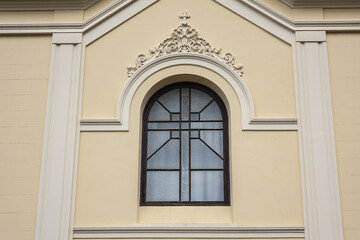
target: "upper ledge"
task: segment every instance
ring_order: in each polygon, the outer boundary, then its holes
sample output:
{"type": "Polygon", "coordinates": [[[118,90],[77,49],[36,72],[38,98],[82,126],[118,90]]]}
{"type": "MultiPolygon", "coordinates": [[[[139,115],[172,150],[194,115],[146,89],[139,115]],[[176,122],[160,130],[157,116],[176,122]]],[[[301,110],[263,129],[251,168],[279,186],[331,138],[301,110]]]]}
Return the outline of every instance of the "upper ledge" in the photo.
{"type": "Polygon", "coordinates": [[[293,8],[351,8],[360,7],[360,0],[282,0],[280,1],[293,8]]]}
{"type": "Polygon", "coordinates": [[[9,10],[21,11],[32,10],[63,10],[67,9],[74,10],[82,10],[87,8],[100,0],[73,0],[69,1],[63,0],[0,0],[0,11],[9,10]]]}
{"type": "Polygon", "coordinates": [[[73,228],[74,230],[74,239],[103,239],[107,238],[128,239],[138,238],[147,239],[178,239],[180,238],[185,239],[189,238],[194,239],[254,239],[254,238],[265,239],[283,238],[290,239],[296,238],[297,239],[305,237],[304,228],[303,226],[288,226],[266,227],[259,226],[253,227],[237,227],[211,226],[204,227],[192,226],[177,227],[170,226],[156,227],[155,226],[149,227],[97,227],[93,226],[83,227],[78,226],[73,228]]]}
{"type": "MultiPolygon", "coordinates": [[[[93,16],[83,22],[68,22],[64,23],[56,22],[24,23],[0,23],[0,34],[51,34],[57,32],[79,32],[83,33],[95,27],[100,23],[111,17],[120,11],[124,11],[124,15],[132,15],[132,12],[127,11],[126,7],[130,5],[137,5],[138,12],[159,0],[117,0],[93,16]]],[[[245,4],[256,10],[270,20],[274,21],[288,29],[294,31],[315,31],[319,30],[326,31],[360,31],[360,20],[299,20],[301,21],[294,20],[277,11],[258,0],[242,0],[241,4],[245,4]]],[[[223,0],[213,0],[233,10],[233,6],[241,3],[237,1],[223,0]]]]}

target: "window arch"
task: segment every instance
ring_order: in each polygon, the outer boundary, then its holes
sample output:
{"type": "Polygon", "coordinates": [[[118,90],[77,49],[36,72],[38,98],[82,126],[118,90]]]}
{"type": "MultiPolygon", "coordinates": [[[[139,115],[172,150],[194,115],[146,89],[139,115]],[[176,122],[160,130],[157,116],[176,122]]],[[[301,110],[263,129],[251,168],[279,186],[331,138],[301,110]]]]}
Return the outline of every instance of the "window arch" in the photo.
{"type": "Polygon", "coordinates": [[[228,148],[228,121],[226,107],[218,95],[210,89],[202,85],[188,82],[181,82],[164,87],[152,96],[145,107],[143,115],[141,177],[141,184],[140,205],[230,205],[229,157],[228,148]]]}

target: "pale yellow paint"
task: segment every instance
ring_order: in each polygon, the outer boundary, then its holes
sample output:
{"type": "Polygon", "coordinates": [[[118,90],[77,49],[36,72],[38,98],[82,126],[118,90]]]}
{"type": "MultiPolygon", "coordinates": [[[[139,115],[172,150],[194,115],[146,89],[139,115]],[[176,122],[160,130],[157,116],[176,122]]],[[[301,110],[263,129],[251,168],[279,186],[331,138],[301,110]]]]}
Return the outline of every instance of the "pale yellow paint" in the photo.
{"type": "Polygon", "coordinates": [[[45,11],[0,11],[0,22],[28,22],[53,22],[54,20],[54,11],[47,11],[43,10],[45,11]]]}
{"type": "Polygon", "coordinates": [[[0,239],[11,239],[15,240],[34,239],[36,210],[39,182],[43,135],[47,94],[47,88],[50,64],[51,36],[0,36],[0,43],[0,239]]]}
{"type": "MultiPolygon", "coordinates": [[[[245,72],[243,78],[251,92],[255,107],[255,117],[296,117],[291,46],[280,40],[213,1],[205,0],[182,0],[184,5],[191,16],[189,24],[199,32],[199,36],[209,41],[213,47],[222,48],[222,53],[231,52],[235,57],[235,63],[243,63],[245,72]],[[206,4],[207,10],[203,11],[206,4]]],[[[162,0],[148,8],[90,45],[86,49],[85,69],[82,114],[82,118],[115,118],[117,103],[122,88],[128,80],[127,71],[127,65],[135,65],[137,55],[141,53],[149,54],[149,49],[155,47],[165,39],[171,36],[171,32],[180,25],[181,21],[177,16],[181,13],[176,0],[162,0]]]]}
{"type": "Polygon", "coordinates": [[[360,19],[360,8],[351,8],[349,9],[324,9],[324,19],[360,19]]]}
{"type": "Polygon", "coordinates": [[[293,9],[293,15],[292,15],[294,20],[321,20],[324,18],[323,15],[323,9],[321,8],[306,8],[302,9],[300,8],[296,8],[298,9],[293,9]]]}
{"type": "Polygon", "coordinates": [[[199,67],[189,66],[179,66],[165,69],[154,74],[145,81],[137,91],[131,105],[130,128],[129,132],[96,133],[81,133],[75,225],[80,226],[132,225],[138,223],[233,223],[244,226],[303,225],[297,132],[241,132],[241,117],[240,106],[234,91],[226,81],[214,72],[199,67]],[[154,207],[138,207],[139,203],[140,139],[141,114],[144,104],[154,92],[164,85],[179,81],[190,81],[202,83],[214,89],[223,99],[228,108],[230,119],[231,197],[231,207],[183,207],[179,208],[165,207],[161,209],[154,207]],[[190,217],[190,212],[196,212],[197,217],[190,217]]]}
{"type": "Polygon", "coordinates": [[[233,222],[232,213],[232,207],[140,207],[138,215],[138,223],[147,224],[159,223],[164,224],[195,223],[212,224],[216,224],[220,223],[224,224],[228,223],[229,224],[233,222]]]}
{"type": "Polygon", "coordinates": [[[82,10],[55,10],[54,19],[55,22],[83,22],[83,15],[84,11],[82,10]]]}
{"type": "Polygon", "coordinates": [[[88,20],[87,19],[93,16],[111,4],[112,3],[116,1],[114,0],[99,0],[94,4],[92,5],[88,8],[84,10],[84,20],[88,20]]]}
{"type": "Polygon", "coordinates": [[[290,18],[294,17],[293,16],[292,8],[285,4],[279,0],[259,0],[276,11],[290,18]]]}
{"type": "Polygon", "coordinates": [[[335,130],[335,135],[339,177],[341,202],[345,240],[356,240],[360,239],[360,145],[360,69],[360,33],[345,33],[332,33],[327,35],[331,88],[335,130]]]}

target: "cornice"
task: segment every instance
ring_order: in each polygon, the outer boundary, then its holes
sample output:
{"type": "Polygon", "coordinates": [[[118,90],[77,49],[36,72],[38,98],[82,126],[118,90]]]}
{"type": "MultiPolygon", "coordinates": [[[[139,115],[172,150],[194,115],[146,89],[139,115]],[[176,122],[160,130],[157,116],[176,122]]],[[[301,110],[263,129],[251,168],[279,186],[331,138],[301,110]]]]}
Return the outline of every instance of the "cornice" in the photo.
{"type": "Polygon", "coordinates": [[[0,23],[0,35],[3,34],[49,34],[63,32],[79,32],[83,33],[94,27],[108,18],[113,15],[125,8],[138,0],[117,0],[90,18],[83,22],[76,22],[56,23],[52,22],[36,23],[0,23]]]}
{"type": "Polygon", "coordinates": [[[292,8],[353,8],[360,7],[360,1],[358,0],[342,0],[334,1],[318,0],[312,1],[314,0],[282,0],[280,1],[292,8]]]}
{"type": "Polygon", "coordinates": [[[270,239],[279,238],[294,239],[303,238],[305,235],[303,226],[289,226],[267,227],[215,227],[211,226],[205,227],[172,227],[168,226],[164,227],[94,227],[90,226],[88,227],[74,227],[74,238],[79,239],[102,239],[106,238],[129,239],[137,238],[150,239],[195,239],[244,239],[255,238],[270,239]]]}
{"type": "Polygon", "coordinates": [[[63,0],[45,0],[47,1],[41,0],[2,0],[0,3],[0,11],[5,11],[9,10],[14,11],[47,10],[63,10],[67,9],[76,10],[82,10],[87,8],[100,0],[73,0],[69,1],[63,0]]]}
{"type": "Polygon", "coordinates": [[[258,11],[267,16],[271,19],[286,27],[291,30],[296,31],[360,31],[360,20],[337,20],[339,19],[333,20],[294,20],[282,14],[270,7],[265,4],[259,0],[244,0],[244,2],[254,8],[258,11]]]}
{"type": "MultiPolygon", "coordinates": [[[[125,8],[129,5],[135,2],[144,2],[144,0],[118,0],[113,3],[92,17],[83,22],[57,23],[52,22],[42,23],[0,23],[0,34],[49,34],[61,32],[78,32],[83,33],[89,30],[113,15],[117,12],[125,8]]],[[[360,20],[294,20],[276,11],[258,0],[242,0],[242,2],[259,12],[270,20],[274,21],[292,31],[330,31],[334,32],[339,31],[360,31],[360,20]]],[[[226,1],[220,0],[213,0],[223,5],[227,4],[226,1]]],[[[159,0],[152,0],[152,2],[156,2],[159,0]]]]}

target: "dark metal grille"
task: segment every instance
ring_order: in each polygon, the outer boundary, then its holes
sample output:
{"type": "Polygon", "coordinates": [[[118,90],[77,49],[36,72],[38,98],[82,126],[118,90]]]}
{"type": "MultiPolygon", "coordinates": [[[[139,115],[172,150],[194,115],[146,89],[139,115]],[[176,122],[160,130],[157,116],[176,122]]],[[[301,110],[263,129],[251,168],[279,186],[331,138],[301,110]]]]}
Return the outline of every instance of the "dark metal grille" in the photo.
{"type": "Polygon", "coordinates": [[[228,120],[225,106],[215,92],[199,84],[185,82],[170,85],[160,90],[150,99],[145,108],[143,118],[143,137],[140,205],[230,205],[229,192],[228,133],[228,120]]]}

